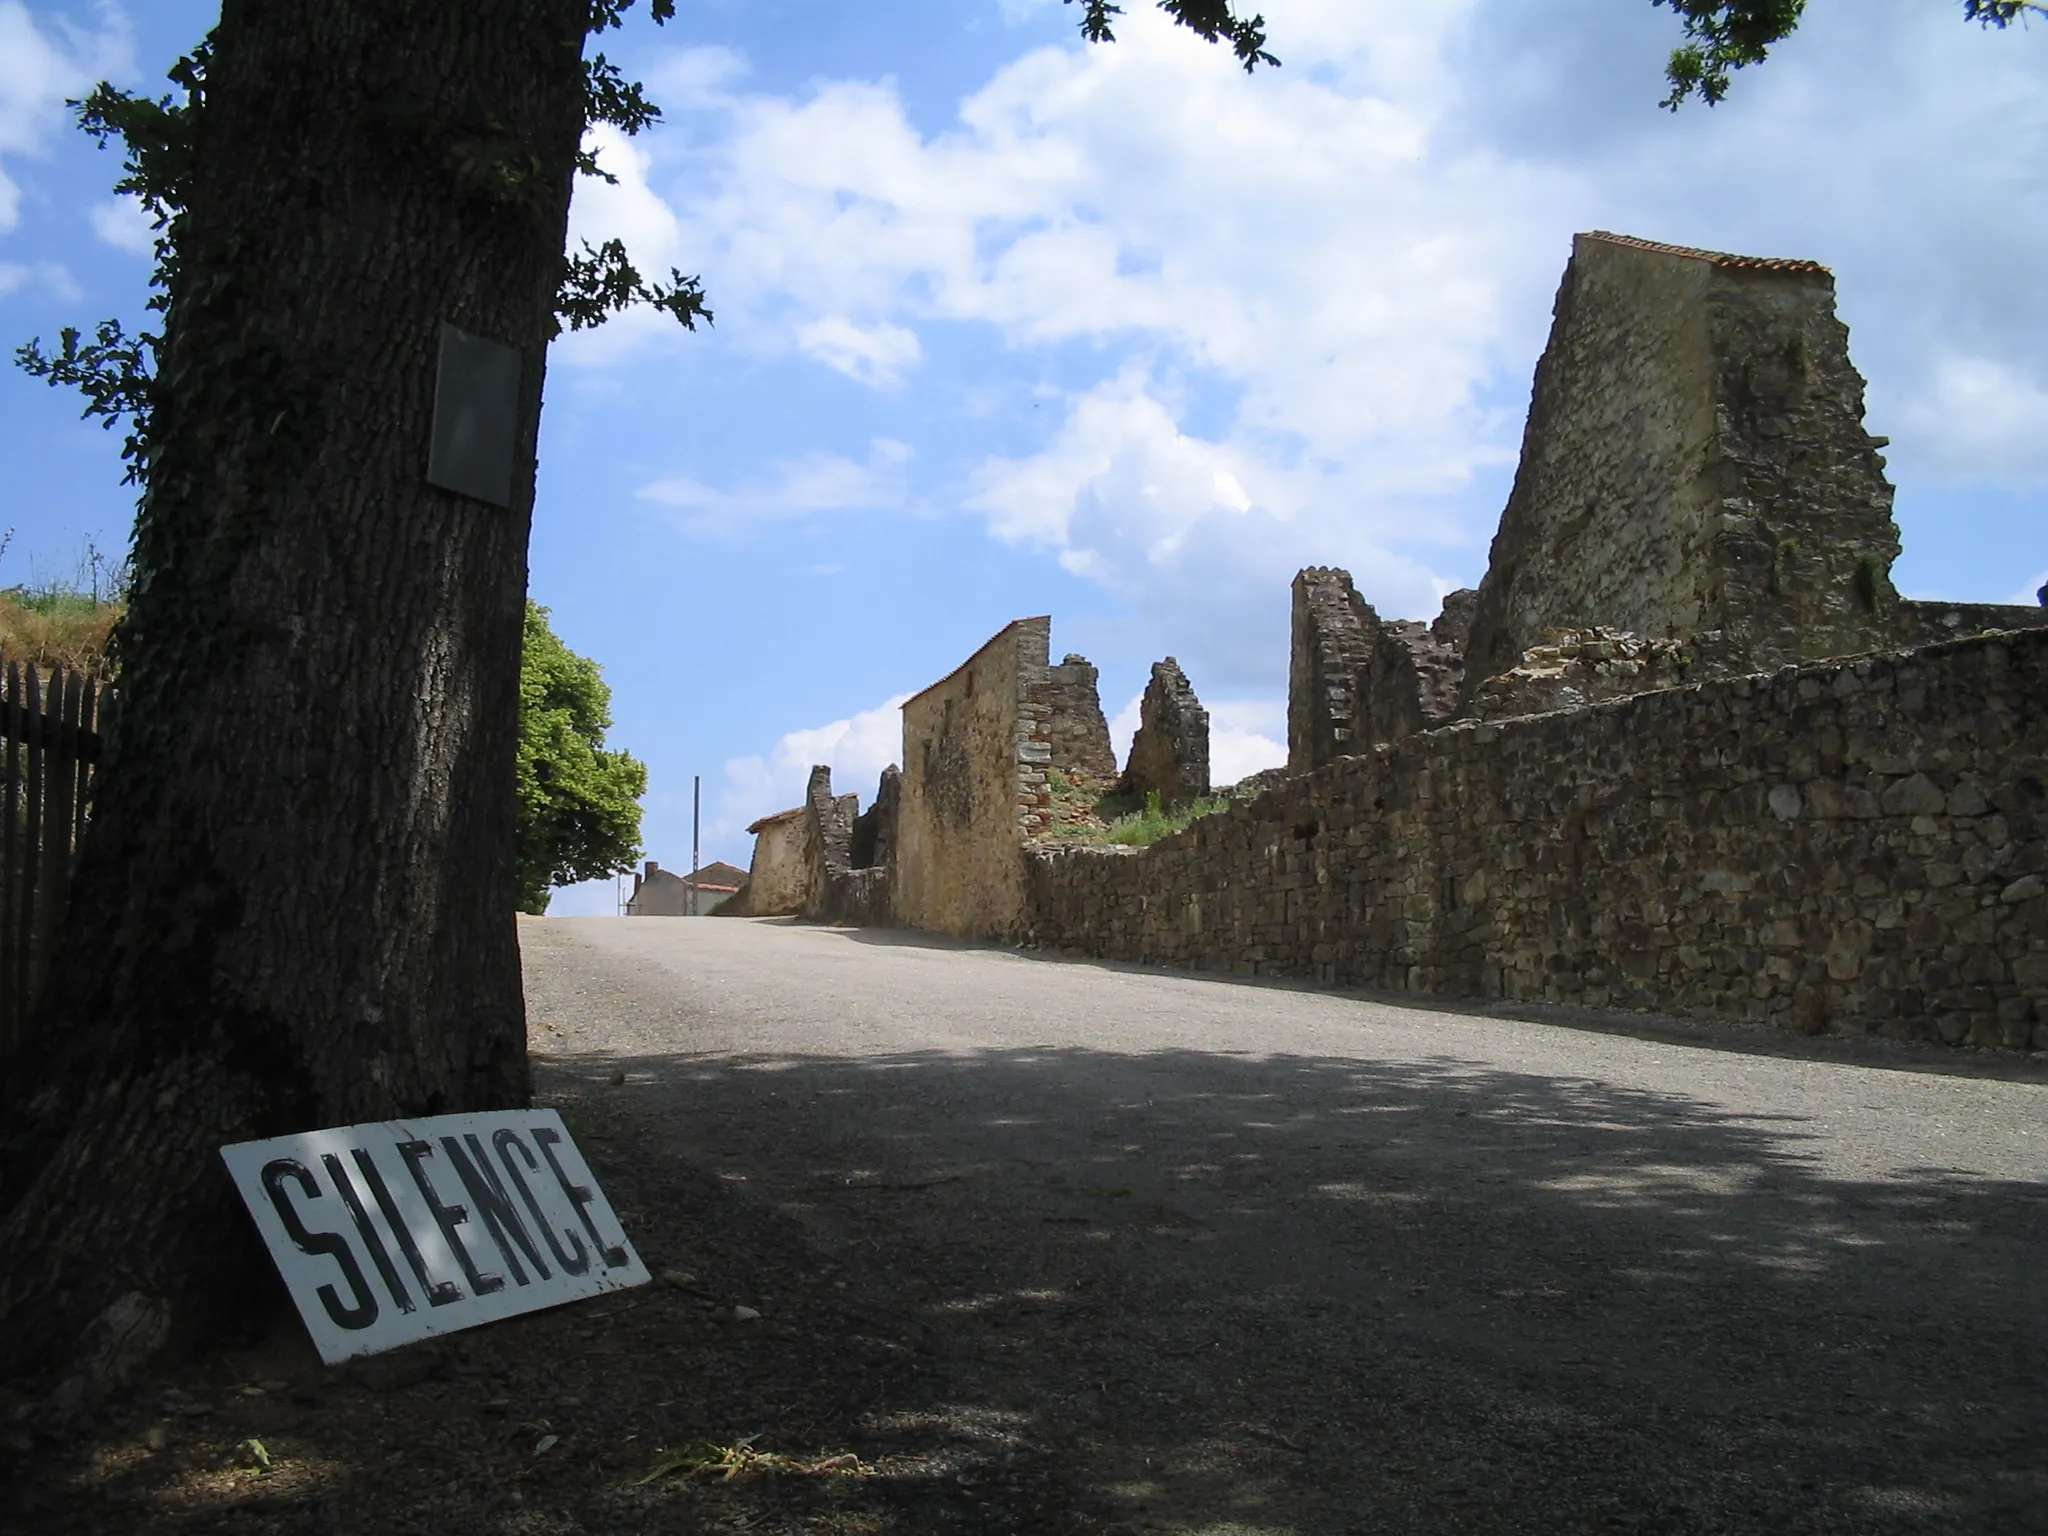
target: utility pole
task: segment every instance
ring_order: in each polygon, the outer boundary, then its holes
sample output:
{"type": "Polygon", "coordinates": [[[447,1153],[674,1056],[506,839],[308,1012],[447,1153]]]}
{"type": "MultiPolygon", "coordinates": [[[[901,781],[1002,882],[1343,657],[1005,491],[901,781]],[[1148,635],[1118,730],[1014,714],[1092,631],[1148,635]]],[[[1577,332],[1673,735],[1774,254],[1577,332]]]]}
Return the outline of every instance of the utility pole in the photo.
{"type": "Polygon", "coordinates": [[[693,825],[690,894],[690,916],[700,916],[697,880],[697,873],[701,867],[700,838],[701,775],[693,775],[693,825]]]}

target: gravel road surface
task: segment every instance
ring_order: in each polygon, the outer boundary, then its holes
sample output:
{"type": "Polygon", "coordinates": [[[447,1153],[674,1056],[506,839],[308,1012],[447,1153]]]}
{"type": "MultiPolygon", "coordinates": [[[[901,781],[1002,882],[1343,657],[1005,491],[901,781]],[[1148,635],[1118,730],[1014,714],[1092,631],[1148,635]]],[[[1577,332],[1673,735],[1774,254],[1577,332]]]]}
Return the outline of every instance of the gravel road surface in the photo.
{"type": "MultiPolygon", "coordinates": [[[[869,1428],[922,1424],[964,1447],[958,1510],[929,1529],[1148,1529],[1236,1536],[1388,1531],[2048,1532],[2048,1072],[2028,1062],[1865,1043],[1807,1042],[1584,1015],[1563,1023],[1061,960],[904,934],[741,920],[585,919],[522,924],[539,1089],[597,1135],[715,1179],[747,1219],[780,1224],[874,1337],[817,1369],[880,1372],[869,1428]]],[[[760,1276],[761,1311],[802,1287],[760,1276]]]]}

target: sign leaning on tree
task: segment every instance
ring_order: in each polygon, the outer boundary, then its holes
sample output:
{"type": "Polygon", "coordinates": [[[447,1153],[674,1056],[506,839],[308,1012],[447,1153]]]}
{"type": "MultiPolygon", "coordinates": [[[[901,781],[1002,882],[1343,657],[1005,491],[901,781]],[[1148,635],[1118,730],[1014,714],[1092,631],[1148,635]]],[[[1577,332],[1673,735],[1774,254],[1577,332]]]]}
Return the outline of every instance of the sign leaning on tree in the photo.
{"type": "Polygon", "coordinates": [[[330,1364],[511,1316],[646,1283],[651,1278],[555,1110],[516,1110],[449,1115],[338,1128],[228,1145],[222,1156],[324,1361],[330,1364]]]}
{"type": "MultiPolygon", "coordinates": [[[[134,425],[123,451],[145,494],[135,534],[136,587],[124,640],[124,725],[103,766],[56,953],[31,1033],[49,1046],[0,1110],[0,1362],[63,1417],[113,1389],[163,1350],[206,1342],[244,1315],[262,1274],[217,1149],[311,1126],[495,1110],[531,1100],[515,908],[514,781],[527,552],[547,342],[637,301],[691,323],[709,316],[695,279],[644,280],[617,241],[568,252],[569,199],[577,172],[604,174],[583,141],[595,122],[636,133],[657,110],[589,41],[620,23],[633,0],[482,0],[402,6],[330,0],[318,7],[233,3],[160,101],[99,87],[79,105],[81,126],[125,145],[123,182],[156,221],[159,334],[66,330],[61,351],[22,350],[31,372],[84,389],[90,412],[134,425]],[[506,475],[503,404],[517,399],[506,475]]],[[[1176,22],[1230,46],[1247,68],[1264,59],[1262,24],[1219,0],[1166,0],[1176,22]]],[[[1081,0],[1086,35],[1107,41],[1114,6],[1081,0]]],[[[295,1174],[279,1173],[282,1197],[320,1208],[295,1174]]],[[[676,0],[645,0],[653,20],[673,19],[676,0]]]]}

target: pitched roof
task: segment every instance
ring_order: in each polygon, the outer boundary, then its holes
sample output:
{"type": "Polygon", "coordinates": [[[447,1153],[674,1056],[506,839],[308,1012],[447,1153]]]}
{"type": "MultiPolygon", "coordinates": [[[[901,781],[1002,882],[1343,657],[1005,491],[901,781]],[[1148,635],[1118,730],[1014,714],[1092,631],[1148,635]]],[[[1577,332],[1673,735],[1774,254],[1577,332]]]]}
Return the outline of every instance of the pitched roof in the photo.
{"type": "Polygon", "coordinates": [[[746,884],[749,877],[747,872],[723,861],[715,861],[701,867],[690,875],[683,878],[702,889],[738,889],[746,884]]]}
{"type": "Polygon", "coordinates": [[[808,807],[799,806],[765,816],[750,824],[746,829],[749,834],[758,834],[763,828],[780,824],[793,818],[801,817],[808,807]]]}
{"type": "Polygon", "coordinates": [[[1723,252],[1659,243],[1605,231],[1586,231],[1586,237],[1644,251],[1706,261],[1716,266],[1726,268],[1826,274],[1830,271],[1824,264],[1808,260],[1752,257],[1723,252]]]}

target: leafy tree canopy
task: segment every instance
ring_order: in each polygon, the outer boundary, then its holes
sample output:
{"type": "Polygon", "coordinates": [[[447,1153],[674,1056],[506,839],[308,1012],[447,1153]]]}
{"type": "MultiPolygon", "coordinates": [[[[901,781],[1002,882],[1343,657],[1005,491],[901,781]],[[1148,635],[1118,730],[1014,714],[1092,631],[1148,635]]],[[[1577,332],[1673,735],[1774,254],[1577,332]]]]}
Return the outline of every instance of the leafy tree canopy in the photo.
{"type": "Polygon", "coordinates": [[[517,767],[517,822],[519,911],[544,914],[554,887],[629,871],[640,855],[640,804],[648,780],[645,765],[626,752],[603,747],[604,734],[610,726],[610,693],[595,662],[570,650],[550,629],[547,610],[529,599],[526,604],[517,767]]]}
{"type": "MultiPolygon", "coordinates": [[[[1710,107],[1726,97],[1734,70],[1765,61],[1770,48],[1790,36],[1802,19],[1807,0],[1653,0],[1653,4],[1670,8],[1682,16],[1688,41],[1672,53],[1666,72],[1672,90],[1660,105],[1672,110],[1697,93],[1710,107]]],[[[1964,18],[1989,28],[2004,29],[2030,12],[2048,16],[2048,5],[2039,0],[1961,0],[1964,18]]]]}

